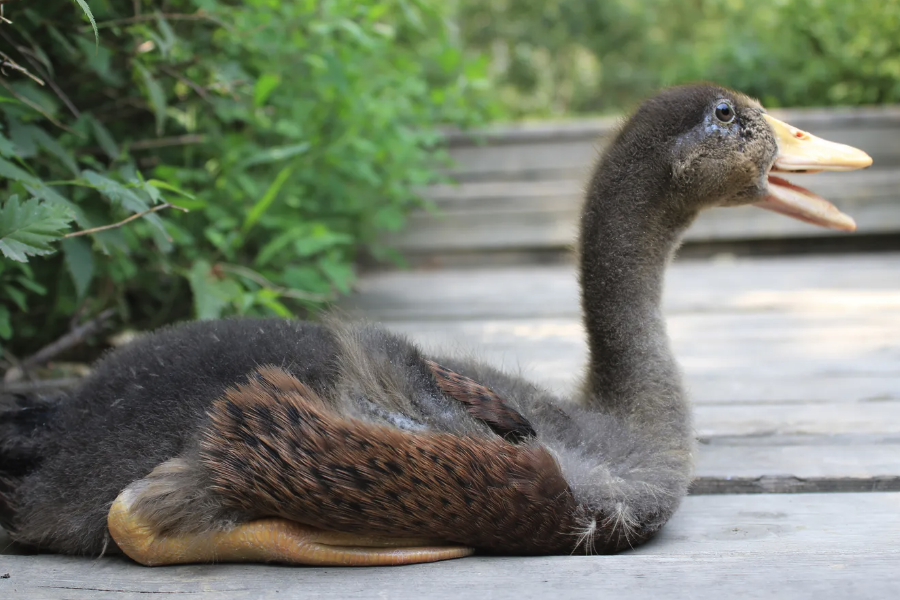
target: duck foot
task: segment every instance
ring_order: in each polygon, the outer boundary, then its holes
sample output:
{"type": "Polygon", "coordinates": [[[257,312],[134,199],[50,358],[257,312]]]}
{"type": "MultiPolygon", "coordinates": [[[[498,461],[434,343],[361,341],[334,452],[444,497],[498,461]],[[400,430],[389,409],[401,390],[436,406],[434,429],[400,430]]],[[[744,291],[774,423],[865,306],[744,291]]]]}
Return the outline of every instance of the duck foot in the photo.
{"type": "Polygon", "coordinates": [[[130,508],[135,494],[127,487],[112,505],[108,514],[108,526],[111,536],[122,551],[135,561],[146,566],[217,562],[272,562],[299,565],[336,566],[389,566],[433,562],[468,556],[474,552],[473,548],[444,545],[433,540],[414,538],[392,538],[326,531],[281,518],[267,518],[240,524],[228,530],[166,536],[158,535],[148,523],[130,508]]]}

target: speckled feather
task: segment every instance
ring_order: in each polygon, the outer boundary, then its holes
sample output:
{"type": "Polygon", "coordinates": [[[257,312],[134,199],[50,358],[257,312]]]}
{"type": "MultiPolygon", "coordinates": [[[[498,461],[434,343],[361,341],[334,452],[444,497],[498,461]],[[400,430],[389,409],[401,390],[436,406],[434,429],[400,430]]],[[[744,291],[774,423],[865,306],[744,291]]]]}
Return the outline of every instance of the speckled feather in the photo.
{"type": "Polygon", "coordinates": [[[569,551],[576,549],[576,504],[561,471],[548,450],[536,445],[514,445],[499,438],[487,439],[440,433],[412,433],[336,415],[316,393],[288,373],[276,368],[262,368],[248,383],[228,390],[209,410],[210,422],[201,442],[201,463],[208,469],[214,490],[236,508],[263,516],[278,516],[327,529],[410,536],[427,532],[429,536],[499,552],[523,554],[569,551]]]}
{"type": "Polygon", "coordinates": [[[439,387],[445,395],[464,404],[469,414],[488,425],[496,434],[510,441],[521,442],[530,437],[535,437],[536,433],[530,422],[517,411],[512,408],[494,391],[470,378],[455,372],[431,360],[424,361],[430,368],[439,387]]]}

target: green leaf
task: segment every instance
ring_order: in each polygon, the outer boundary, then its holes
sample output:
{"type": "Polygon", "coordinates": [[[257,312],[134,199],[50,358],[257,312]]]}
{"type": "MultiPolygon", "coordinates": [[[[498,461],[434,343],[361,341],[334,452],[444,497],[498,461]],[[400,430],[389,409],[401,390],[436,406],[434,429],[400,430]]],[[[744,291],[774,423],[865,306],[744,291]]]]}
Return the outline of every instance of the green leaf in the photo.
{"type": "Polygon", "coordinates": [[[120,154],[120,150],[113,137],[103,124],[94,118],[89,116],[89,119],[93,130],[94,136],[97,142],[110,159],[114,160],[118,158],[120,154]]]}
{"type": "Polygon", "coordinates": [[[345,262],[340,262],[328,257],[323,257],[318,264],[320,269],[334,286],[343,293],[349,293],[353,282],[355,278],[355,273],[352,265],[345,262]]]}
{"type": "Polygon", "coordinates": [[[263,106],[271,94],[281,84],[281,77],[277,74],[265,73],[256,82],[254,88],[254,105],[258,107],[263,106]]]}
{"type": "Polygon", "coordinates": [[[146,183],[157,188],[173,192],[185,198],[192,200],[196,200],[195,196],[175,186],[163,181],[155,179],[149,179],[146,183]]]}
{"type": "Polygon", "coordinates": [[[98,47],[99,45],[99,35],[96,23],[88,5],[86,0],[75,0],[81,7],[90,20],[95,37],[95,42],[98,47]]]}
{"type": "Polygon", "coordinates": [[[293,169],[290,167],[284,167],[278,174],[265,193],[255,204],[248,213],[241,228],[243,232],[248,231],[273,202],[281,188],[287,180],[293,169]]]}
{"type": "Polygon", "coordinates": [[[354,241],[351,235],[331,231],[321,224],[317,224],[307,235],[295,239],[293,245],[295,253],[299,256],[308,257],[335,246],[351,244],[354,241]]]}
{"type": "Polygon", "coordinates": [[[147,210],[149,207],[148,203],[131,190],[127,188],[118,182],[91,170],[86,170],[82,172],[83,178],[95,189],[113,202],[122,206],[135,213],[147,210]]]}
{"type": "MultiPolygon", "coordinates": [[[[30,269],[23,275],[16,278],[16,281],[23,287],[38,295],[45,295],[47,291],[46,288],[31,278],[33,274],[30,269]]],[[[27,265],[22,265],[23,267],[27,267],[27,265]]]]}
{"type": "Polygon", "coordinates": [[[22,291],[8,285],[4,287],[4,292],[17,306],[23,312],[27,310],[26,295],[22,291]]]}
{"type": "Polygon", "coordinates": [[[194,299],[195,315],[197,319],[202,320],[219,318],[222,314],[225,307],[234,302],[243,294],[239,285],[234,280],[217,278],[213,272],[210,263],[204,260],[200,260],[195,262],[187,276],[190,284],[194,299]]]}
{"type": "Polygon", "coordinates": [[[59,194],[41,181],[35,180],[31,182],[23,182],[23,187],[33,196],[51,203],[63,207],[72,215],[78,223],[84,226],[89,226],[89,222],[81,208],[59,194]]]}
{"type": "Polygon", "coordinates": [[[41,147],[51,154],[55,156],[77,177],[79,174],[78,166],[74,158],[57,140],[42,129],[35,126],[32,132],[33,137],[41,147]]]}
{"type": "Polygon", "coordinates": [[[37,199],[33,198],[20,203],[17,196],[11,196],[0,209],[0,251],[8,258],[21,262],[27,262],[27,256],[52,254],[55,250],[51,244],[60,239],[67,229],[72,217],[64,207],[52,204],[42,203],[37,199]]]}
{"type": "Polygon", "coordinates": [[[162,135],[166,118],[166,97],[162,87],[146,67],[139,63],[136,63],[136,67],[142,78],[147,89],[149,100],[152,107],[153,107],[156,121],[156,131],[157,135],[162,135]]]}
{"type": "Polygon", "coordinates": [[[90,244],[80,236],[75,238],[64,239],[61,244],[64,252],[65,263],[76,289],[77,297],[80,299],[84,297],[94,276],[94,262],[90,244]]]}
{"type": "Polygon", "coordinates": [[[37,178],[9,162],[3,159],[0,159],[0,177],[11,179],[18,181],[33,183],[40,182],[37,178]]]}
{"type": "Polygon", "coordinates": [[[270,148],[266,150],[256,154],[243,162],[241,166],[245,168],[251,166],[276,162],[299,155],[306,152],[312,145],[304,141],[304,143],[270,148]]]}
{"type": "Polygon", "coordinates": [[[0,156],[9,158],[16,154],[16,149],[13,143],[8,139],[1,134],[0,135],[0,156]]]}
{"type": "Polygon", "coordinates": [[[13,331],[11,326],[9,310],[4,306],[0,304],[0,339],[8,340],[12,337],[13,331]]]}
{"type": "Polygon", "coordinates": [[[24,159],[31,158],[37,154],[37,140],[35,140],[33,133],[34,128],[15,119],[10,119],[9,124],[9,130],[10,138],[16,148],[16,153],[19,159],[24,159]]]}
{"type": "Polygon", "coordinates": [[[272,258],[283,250],[295,240],[308,233],[309,227],[305,224],[301,224],[290,228],[277,235],[274,239],[265,244],[257,254],[254,262],[257,267],[261,267],[267,265],[272,258]]]}
{"type": "Polygon", "coordinates": [[[161,34],[164,39],[166,48],[164,52],[168,53],[169,48],[170,49],[175,45],[177,38],[172,28],[161,12],[157,11],[154,12],[157,19],[157,26],[161,34]]]}

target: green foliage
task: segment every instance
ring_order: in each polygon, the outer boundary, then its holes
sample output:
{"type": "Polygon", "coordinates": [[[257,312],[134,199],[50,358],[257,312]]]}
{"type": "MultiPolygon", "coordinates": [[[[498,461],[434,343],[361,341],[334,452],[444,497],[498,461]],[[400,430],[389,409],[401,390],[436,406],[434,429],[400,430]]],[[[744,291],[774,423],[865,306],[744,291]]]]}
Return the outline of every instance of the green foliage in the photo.
{"type": "Polygon", "coordinates": [[[27,353],[61,334],[74,315],[89,316],[112,306],[136,327],[154,327],[177,319],[242,314],[303,314],[351,288],[356,256],[364,250],[384,259],[391,252],[378,243],[381,232],[402,228],[408,210],[420,203],[415,190],[436,179],[441,157],[439,127],[479,123],[493,106],[486,93],[486,63],[466,57],[452,23],[449,5],[422,0],[243,0],[187,0],[116,2],[109,0],[47,0],[39,5],[6,4],[5,36],[20,48],[3,49],[20,67],[0,73],[0,251],[9,258],[0,271],[0,335],[14,354],[27,353]]]}
{"type": "Polygon", "coordinates": [[[4,204],[0,205],[0,251],[5,257],[21,262],[26,262],[28,256],[51,254],[54,250],[51,244],[62,236],[72,218],[64,206],[46,203],[34,198],[20,203],[17,195],[12,195],[4,204]]]}
{"type": "Polygon", "coordinates": [[[539,116],[616,111],[629,107],[659,87],[696,80],[709,80],[745,91],[772,106],[817,106],[899,102],[900,94],[900,1],[850,2],[843,0],[631,0],[562,0],[554,2],[499,0],[460,0],[460,23],[469,47],[491,53],[491,68],[503,101],[514,116],[539,116]]]}

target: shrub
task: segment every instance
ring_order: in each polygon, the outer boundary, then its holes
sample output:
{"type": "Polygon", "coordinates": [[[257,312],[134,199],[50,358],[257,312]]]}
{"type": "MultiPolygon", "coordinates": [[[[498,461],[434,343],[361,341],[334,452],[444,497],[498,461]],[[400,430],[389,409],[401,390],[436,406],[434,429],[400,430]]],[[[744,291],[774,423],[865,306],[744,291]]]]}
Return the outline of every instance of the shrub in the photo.
{"type": "Polygon", "coordinates": [[[39,5],[14,2],[3,5],[13,24],[0,24],[8,64],[0,76],[0,249],[6,258],[0,266],[0,336],[7,351],[20,356],[59,336],[75,322],[111,307],[136,328],[153,327],[182,318],[245,314],[303,314],[351,288],[354,259],[363,249],[382,259],[392,255],[378,241],[380,232],[402,228],[407,210],[419,202],[415,190],[437,178],[439,126],[476,124],[491,110],[485,91],[485,63],[465,56],[444,3],[415,0],[243,0],[187,0],[116,2],[105,0],[46,0],[39,5]],[[137,216],[122,226],[96,230],[137,216]]]}
{"type": "Polygon", "coordinates": [[[850,2],[842,0],[651,0],[636,3],[629,0],[561,0],[557,2],[514,2],[510,0],[461,0],[460,25],[470,47],[491,54],[491,69],[504,102],[516,116],[543,116],[616,111],[630,107],[658,87],[697,80],[711,80],[760,97],[768,106],[822,106],[900,102],[900,2],[850,2]]]}

